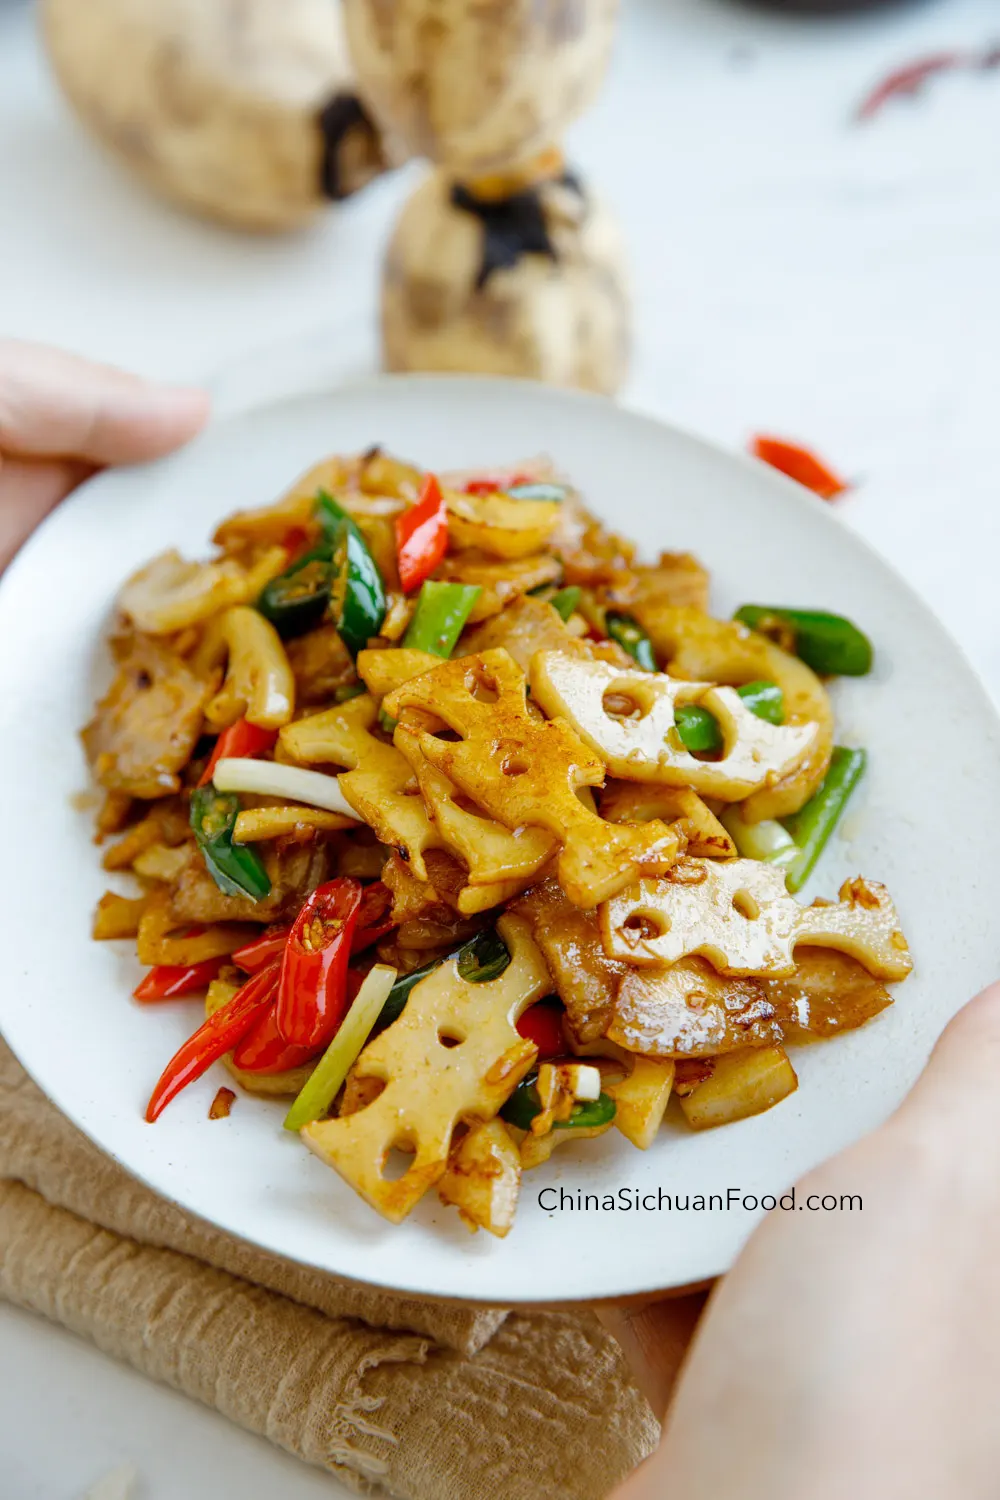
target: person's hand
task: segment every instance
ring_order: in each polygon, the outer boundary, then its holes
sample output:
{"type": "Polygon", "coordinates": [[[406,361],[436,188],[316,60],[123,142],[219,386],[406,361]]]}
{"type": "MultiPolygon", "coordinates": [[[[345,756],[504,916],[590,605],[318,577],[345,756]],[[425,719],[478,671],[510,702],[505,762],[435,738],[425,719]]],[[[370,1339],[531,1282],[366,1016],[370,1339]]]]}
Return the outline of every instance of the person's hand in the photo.
{"type": "MultiPolygon", "coordinates": [[[[950,1024],[913,1092],[885,1126],[803,1179],[798,1193],[861,1194],[862,1211],[771,1213],[751,1238],[730,1274],[715,1288],[676,1385],[658,1452],[616,1492],[615,1500],[845,1500],[943,1500],[992,1500],[1000,1491],[1000,1426],[996,1414],[1000,1367],[1000,988],[988,988],[950,1024]]],[[[648,1382],[657,1358],[648,1347],[642,1356],[648,1382]]],[[[677,1362],[675,1349],[666,1350],[666,1384],[677,1362]]],[[[669,1316],[670,1303],[653,1312],[669,1316]]]]}
{"type": "Polygon", "coordinates": [[[132,375],[55,350],[10,340],[0,340],[0,573],[47,513],[99,467],[153,460],[194,437],[207,418],[209,403],[205,392],[154,385],[132,375]]]}

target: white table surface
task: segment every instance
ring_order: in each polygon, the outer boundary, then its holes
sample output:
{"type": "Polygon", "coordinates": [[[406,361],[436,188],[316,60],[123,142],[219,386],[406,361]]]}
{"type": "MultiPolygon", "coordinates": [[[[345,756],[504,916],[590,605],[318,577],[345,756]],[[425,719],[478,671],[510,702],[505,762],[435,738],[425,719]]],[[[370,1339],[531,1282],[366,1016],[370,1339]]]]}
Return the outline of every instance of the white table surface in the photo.
{"type": "MultiPolygon", "coordinates": [[[[935,607],[1000,698],[1000,590],[995,579],[1000,510],[994,450],[1000,377],[1000,73],[943,77],[918,103],[899,102],[867,128],[852,124],[852,107],[888,69],[940,48],[983,46],[1000,40],[997,0],[943,0],[845,22],[775,19],[720,0],[627,0],[617,60],[600,105],[573,131],[572,158],[615,203],[631,245],[638,318],[631,400],[731,446],[764,429],[810,442],[860,483],[841,514],[889,557],[935,607]]],[[[364,329],[356,359],[372,365],[379,247],[418,167],[382,183],[305,235],[280,240],[248,240],[181,217],[126,180],[75,130],[45,74],[25,0],[0,0],[0,332],[56,342],[160,376],[201,376],[264,346],[349,322],[364,329]]],[[[139,1468],[141,1500],[189,1500],[233,1494],[301,1500],[347,1492],[184,1398],[154,1386],[71,1337],[19,1311],[0,1307],[0,1489],[5,1500],[79,1500],[92,1482],[126,1458],[139,1468]]]]}

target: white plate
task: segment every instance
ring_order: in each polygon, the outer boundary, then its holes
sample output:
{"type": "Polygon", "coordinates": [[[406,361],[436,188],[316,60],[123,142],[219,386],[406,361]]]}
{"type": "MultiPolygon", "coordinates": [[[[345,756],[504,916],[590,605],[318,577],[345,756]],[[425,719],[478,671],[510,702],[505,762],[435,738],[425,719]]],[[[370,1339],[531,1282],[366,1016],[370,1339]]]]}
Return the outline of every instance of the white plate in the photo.
{"type": "Polygon", "coordinates": [[[914,1079],[946,1019],[996,971],[994,860],[1000,819],[997,720],[978,681],[955,645],[911,591],[819,502],[764,468],[598,399],[492,380],[411,377],[374,380],[337,390],[282,389],[283,399],[222,420],[187,451],[155,466],[98,477],[48,521],[10,569],[0,590],[0,733],[5,787],[0,1026],[36,1081],[81,1128],[137,1176],[193,1213],[274,1252],[342,1275],[414,1293],[508,1302],[610,1297],[695,1282],[726,1269],[756,1219],[749,1209],[570,1208],[548,1213],[537,1202],[540,1189],[635,1195],[777,1194],[799,1174],[883,1120],[914,1079]],[[747,600],[824,606],[854,617],[877,643],[877,666],[871,678],[835,686],[839,739],[867,746],[872,761],[864,793],[849,818],[851,840],[826,858],[816,886],[832,896],[843,875],[859,872],[886,882],[898,903],[917,967],[891,1010],[859,1032],[796,1053],[800,1091],[765,1116],[701,1136],[669,1123],[651,1150],[639,1153],[616,1133],[568,1148],[525,1180],[516,1226],[505,1242],[468,1234],[431,1192],[403,1227],[389,1227],[281,1127],[282,1107],[241,1095],[228,1121],[208,1123],[207,1106],[226,1075],[219,1067],[190,1087],[153,1127],[143,1123],[143,1105],[166,1059],[199,1019],[198,1002],[142,1008],[128,998],[140,972],[129,944],[95,944],[88,938],[92,909],[106,883],[87,817],[71,801],[88,780],[76,735],[108,673],[103,639],[116,589],[132,568],[173,544],[199,555],[216,520],[237,507],[266,504],[321,455],[377,442],[431,467],[488,466],[546,450],[579,483],[594,508],[648,548],[693,549],[711,567],[718,613],[747,600]]]}

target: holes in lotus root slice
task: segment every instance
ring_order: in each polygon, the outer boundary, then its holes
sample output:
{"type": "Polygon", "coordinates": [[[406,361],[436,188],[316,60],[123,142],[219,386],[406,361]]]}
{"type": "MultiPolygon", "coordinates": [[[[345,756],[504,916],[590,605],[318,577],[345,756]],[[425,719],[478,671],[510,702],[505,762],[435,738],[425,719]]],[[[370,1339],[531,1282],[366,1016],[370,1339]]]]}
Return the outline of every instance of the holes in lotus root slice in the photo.
{"type": "Polygon", "coordinates": [[[644,874],[665,872],[676,861],[685,844],[684,835],[656,820],[644,825],[609,825],[580,800],[579,789],[602,785],[605,768],[564,721],[545,721],[528,707],[524,674],[502,647],[450,662],[404,685],[385,701],[386,712],[398,718],[409,709],[433,713],[461,737],[459,744],[445,744],[423,729],[416,742],[426,759],[459,789],[510,830],[543,828],[564,844],[558,863],[559,882],[572,902],[590,908],[644,874]],[[496,686],[497,702],[482,705],[470,688],[485,675],[496,686]]]}
{"type": "MultiPolygon", "coordinates": [[[[551,857],[557,846],[555,838],[541,829],[522,828],[512,831],[491,816],[472,798],[459,791],[452,781],[428,761],[420,746],[420,726],[413,722],[414,710],[404,710],[395,733],[395,745],[413,769],[430,816],[441,840],[467,866],[469,887],[498,892],[491,904],[499,904],[524,887],[551,857]]],[[[459,897],[459,909],[473,905],[471,897],[464,902],[459,897]]]]}
{"type": "Polygon", "coordinates": [[[410,765],[395,746],[384,741],[372,732],[379,718],[375,700],[366,693],[330,710],[288,725],[280,737],[281,748],[295,761],[306,764],[320,763],[346,766],[349,770],[338,778],[342,792],[360,817],[373,829],[381,843],[405,850],[412,869],[422,881],[428,878],[423,856],[429,850],[445,847],[442,838],[428,816],[410,765]]]}
{"type": "Polygon", "coordinates": [[[893,902],[883,886],[857,878],[843,884],[838,904],[802,906],[786,892],[783,872],[756,860],[744,859],[729,861],[685,859],[664,880],[644,881],[603,904],[599,913],[603,941],[609,956],[628,959],[634,964],[664,966],[696,953],[704,956],[719,972],[736,975],[790,975],[795,971],[794,948],[801,944],[842,951],[858,960],[870,973],[882,979],[899,980],[910,974],[912,962],[893,902]],[[658,932],[633,923],[635,916],[660,927],[658,932]]]}
{"type": "Polygon", "coordinates": [[[819,733],[818,725],[810,723],[776,726],[752,714],[734,689],[704,683],[676,681],[662,674],[619,670],[604,662],[585,660],[559,652],[537,652],[531,663],[531,693],[551,718],[563,717],[617,778],[684,786],[726,801],[738,801],[786,776],[806,757],[819,733]],[[716,761],[699,760],[685,749],[675,727],[675,709],[684,703],[702,706],[717,718],[724,746],[716,761]],[[629,712],[616,711],[630,704],[629,712]]]}
{"type": "Polygon", "coordinates": [[[364,1048],[353,1069],[359,1079],[374,1075],[386,1083],[381,1095],[356,1113],[314,1123],[302,1130],[303,1141],[391,1222],[400,1222],[445,1172],[456,1126],[467,1120],[491,1120],[536,1059],[537,1048],[517,1033],[516,1022],[527,1007],[551,992],[551,978],[525,922],[507,914],[497,926],[511,956],[508,966],[496,980],[478,983],[461,979],[455,958],[445,962],[415,986],[400,1017],[364,1048]],[[395,1180],[386,1180],[383,1166],[390,1151],[404,1143],[413,1149],[405,1171],[395,1180]],[[457,1047],[440,1046],[439,1034],[466,1038],[457,1047]]]}

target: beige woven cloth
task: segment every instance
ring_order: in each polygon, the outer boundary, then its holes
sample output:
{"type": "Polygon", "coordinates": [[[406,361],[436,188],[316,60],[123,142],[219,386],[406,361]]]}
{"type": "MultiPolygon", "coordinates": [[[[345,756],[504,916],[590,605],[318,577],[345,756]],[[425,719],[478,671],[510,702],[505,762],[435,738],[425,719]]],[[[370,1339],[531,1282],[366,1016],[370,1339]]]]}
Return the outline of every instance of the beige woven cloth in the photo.
{"type": "Polygon", "coordinates": [[[94,1147],[44,1098],[0,1040],[0,1296],[93,1340],[100,1348],[217,1410],[363,1492],[412,1500],[597,1500],[653,1449],[659,1424],[629,1378],[617,1346],[589,1313],[515,1313],[406,1299],[309,1272],[219,1233],[155,1196],[94,1147]]]}

